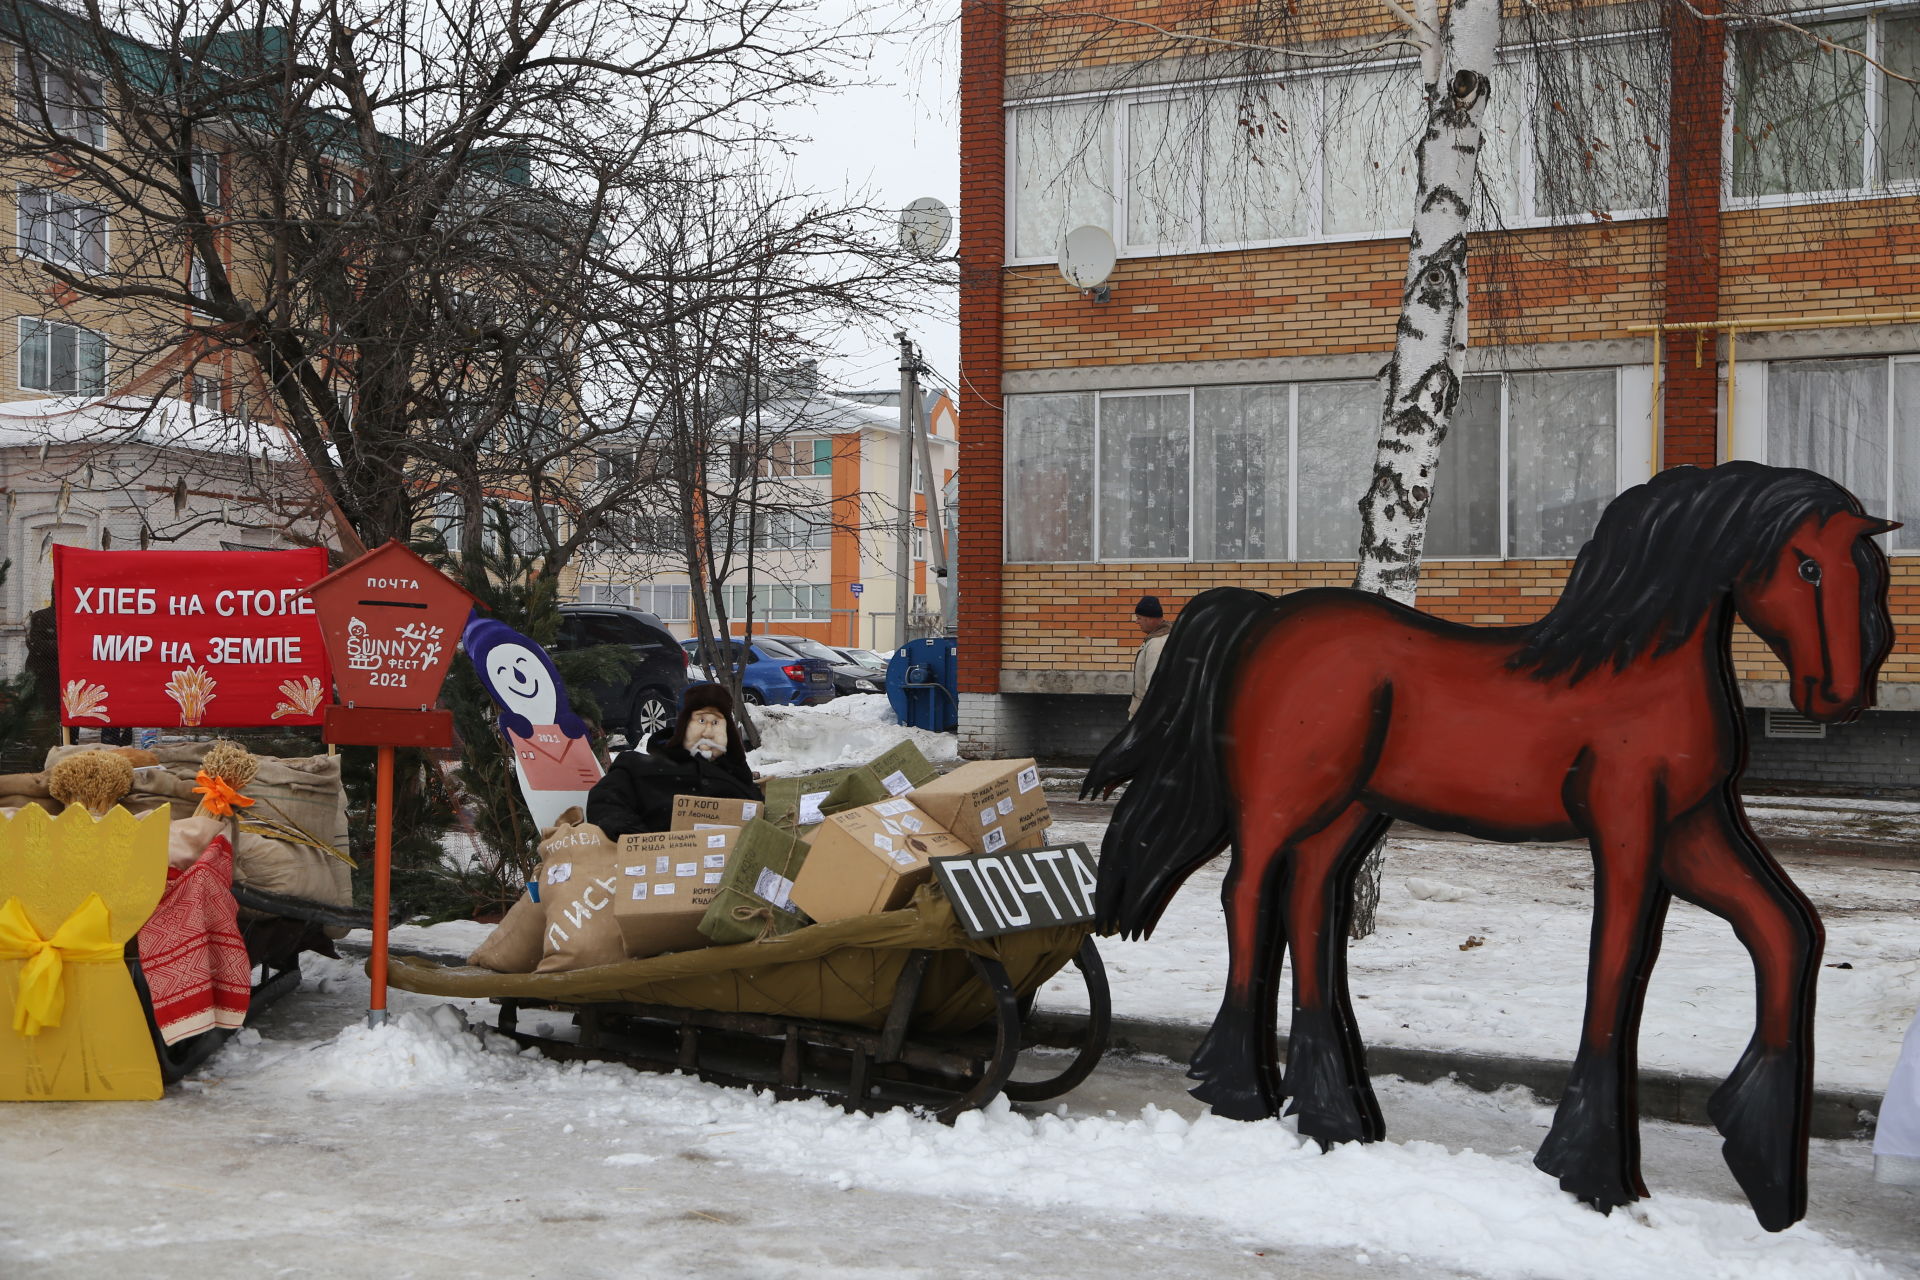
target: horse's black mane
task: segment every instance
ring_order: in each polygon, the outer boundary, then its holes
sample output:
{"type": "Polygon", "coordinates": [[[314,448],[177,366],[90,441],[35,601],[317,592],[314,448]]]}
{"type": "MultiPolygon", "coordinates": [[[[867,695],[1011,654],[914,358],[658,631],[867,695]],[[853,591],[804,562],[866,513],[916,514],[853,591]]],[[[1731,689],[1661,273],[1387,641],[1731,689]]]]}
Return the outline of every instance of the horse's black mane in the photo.
{"type": "MultiPolygon", "coordinates": [[[[1580,551],[1564,592],[1552,610],[1531,628],[1509,665],[1544,679],[1566,674],[1576,681],[1607,663],[1621,669],[1642,655],[1669,653],[1687,640],[1722,593],[1744,578],[1769,571],[1788,533],[1808,517],[1862,511],[1852,493],[1817,472],[1732,460],[1709,469],[1676,466],[1623,493],[1605,508],[1593,536],[1580,551]]],[[[1853,548],[1862,581],[1862,651],[1865,662],[1876,665],[1884,653],[1891,626],[1885,612],[1886,561],[1877,548],[1863,538],[1853,548]]]]}

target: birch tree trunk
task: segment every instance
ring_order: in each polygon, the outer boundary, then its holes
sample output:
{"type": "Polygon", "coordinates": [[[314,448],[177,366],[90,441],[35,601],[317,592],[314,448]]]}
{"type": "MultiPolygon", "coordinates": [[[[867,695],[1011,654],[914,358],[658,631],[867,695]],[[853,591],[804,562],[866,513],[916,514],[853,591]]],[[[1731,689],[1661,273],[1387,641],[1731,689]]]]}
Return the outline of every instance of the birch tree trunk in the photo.
{"type": "MultiPolygon", "coordinates": [[[[1459,395],[1467,336],[1468,234],[1484,112],[1490,93],[1500,26],[1499,0],[1454,0],[1444,21],[1439,20],[1437,0],[1427,0],[1404,13],[1421,45],[1426,122],[1417,151],[1417,183],[1407,268],[1393,356],[1387,368],[1384,404],[1373,479],[1360,502],[1361,536],[1354,586],[1410,605],[1414,602],[1436,464],[1459,395]]],[[[1380,886],[1381,853],[1374,851],[1356,881],[1351,935],[1359,939],[1372,933],[1380,886]]]]}

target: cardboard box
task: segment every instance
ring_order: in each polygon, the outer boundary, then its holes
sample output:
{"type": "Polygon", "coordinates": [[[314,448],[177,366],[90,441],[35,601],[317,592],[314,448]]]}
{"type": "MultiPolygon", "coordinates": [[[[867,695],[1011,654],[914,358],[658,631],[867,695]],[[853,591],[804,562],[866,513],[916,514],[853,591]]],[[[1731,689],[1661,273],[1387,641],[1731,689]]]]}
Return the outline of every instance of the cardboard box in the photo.
{"type": "Polygon", "coordinates": [[[748,822],[764,817],[764,801],[685,795],[677,795],[674,800],[669,830],[675,832],[696,830],[708,827],[725,827],[744,828],[748,822]]]}
{"type": "Polygon", "coordinates": [[[819,806],[822,816],[829,815],[906,794],[916,787],[932,781],[939,774],[912,741],[902,741],[864,765],[853,769],[819,806]]]}
{"type": "Polygon", "coordinates": [[[765,818],[791,830],[801,830],[818,824],[825,816],[819,807],[855,769],[840,768],[793,777],[767,779],[763,785],[766,796],[765,818]]]}
{"type": "Polygon", "coordinates": [[[972,852],[983,854],[1042,847],[1051,821],[1050,806],[1041,784],[1035,760],[972,761],[909,793],[909,798],[944,828],[962,840],[972,852]]]}
{"type": "Polygon", "coordinates": [[[823,922],[893,910],[905,905],[915,889],[932,878],[931,858],[967,853],[966,845],[905,798],[895,798],[827,817],[813,834],[808,855],[793,885],[792,902],[815,921],[823,922]]]}
{"type": "Polygon", "coordinates": [[[637,958],[710,945],[698,926],[718,894],[727,864],[740,836],[740,828],[711,828],[698,831],[649,833],[621,837],[613,911],[628,957],[637,958]]]}
{"type": "Polygon", "coordinates": [[[754,820],[742,828],[718,891],[698,928],[715,945],[730,945],[788,933],[809,923],[790,901],[793,882],[810,853],[810,846],[793,833],[764,820],[754,820]]]}

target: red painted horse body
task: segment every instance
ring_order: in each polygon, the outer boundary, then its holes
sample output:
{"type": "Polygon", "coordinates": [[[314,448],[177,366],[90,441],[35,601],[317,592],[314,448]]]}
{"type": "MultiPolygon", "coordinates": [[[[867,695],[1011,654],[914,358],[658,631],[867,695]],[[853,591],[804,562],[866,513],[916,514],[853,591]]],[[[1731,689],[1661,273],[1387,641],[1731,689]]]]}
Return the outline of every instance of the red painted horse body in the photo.
{"type": "Polygon", "coordinates": [[[1499,841],[1589,840],[1596,888],[1586,1019],[1566,1095],[1535,1163],[1602,1210],[1642,1196],[1634,1098],[1635,1042],[1641,1002],[1673,893],[1728,919],[1755,960],[1760,1012],[1753,1042],[1710,1106],[1730,1165],[1764,1225],[1778,1230],[1803,1216],[1814,987],[1823,935],[1815,912],[1747,828],[1734,785],[1744,759],[1744,728],[1728,652],[1736,612],[1788,665],[1795,707],[1818,720],[1849,720],[1867,705],[1888,646],[1885,558],[1869,537],[1893,526],[1865,517],[1851,494],[1814,473],[1733,462],[1710,471],[1676,468],[1610,504],[1555,610],[1531,627],[1477,628],[1446,622],[1365,593],[1321,588],[1278,598],[1232,588],[1203,593],[1182,612],[1141,712],[1089,772],[1089,793],[1129,781],[1103,849],[1099,899],[1103,928],[1145,934],[1188,874],[1231,842],[1234,853],[1223,896],[1232,958],[1221,1013],[1193,1061],[1194,1093],[1230,1117],[1269,1117],[1289,1098],[1302,1133],[1327,1143],[1384,1136],[1347,995],[1345,950],[1353,875],[1394,818],[1499,841]],[[1283,1076],[1274,1037],[1278,973],[1292,953],[1293,1016],[1283,1076]]]}

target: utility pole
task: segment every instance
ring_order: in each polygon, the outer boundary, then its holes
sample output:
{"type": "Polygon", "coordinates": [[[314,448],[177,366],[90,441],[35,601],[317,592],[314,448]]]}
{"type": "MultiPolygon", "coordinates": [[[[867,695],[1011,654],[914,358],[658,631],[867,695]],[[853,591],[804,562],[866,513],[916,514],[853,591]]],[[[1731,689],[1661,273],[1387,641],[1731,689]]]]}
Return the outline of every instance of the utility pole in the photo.
{"type": "Polygon", "coordinates": [[[900,434],[898,455],[897,512],[898,519],[896,600],[895,611],[895,648],[903,646],[908,638],[908,620],[912,581],[911,538],[913,526],[913,448],[918,397],[919,360],[913,344],[905,332],[896,333],[900,351],[900,434]]]}
{"type": "Polygon", "coordinates": [[[916,382],[914,425],[921,470],[926,487],[927,527],[930,568],[939,585],[943,632],[950,629],[954,608],[954,583],[949,570],[949,560],[945,527],[941,520],[940,495],[941,479],[934,466],[930,445],[930,429],[921,402],[920,390],[916,382]]]}

